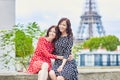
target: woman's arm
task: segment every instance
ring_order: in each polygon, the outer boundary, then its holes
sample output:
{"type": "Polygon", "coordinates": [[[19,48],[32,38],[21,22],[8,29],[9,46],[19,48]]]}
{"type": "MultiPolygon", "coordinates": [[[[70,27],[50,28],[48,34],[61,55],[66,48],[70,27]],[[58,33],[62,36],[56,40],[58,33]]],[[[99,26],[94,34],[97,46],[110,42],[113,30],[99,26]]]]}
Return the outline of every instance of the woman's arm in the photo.
{"type": "Polygon", "coordinates": [[[59,59],[63,60],[64,59],[63,56],[57,56],[57,59],[59,59]]]}
{"type": "Polygon", "coordinates": [[[62,61],[64,61],[62,63],[57,70],[58,70],[58,72],[62,71],[63,68],[67,61],[67,59],[63,59],[62,61]]]}
{"type": "Polygon", "coordinates": [[[59,56],[55,53],[54,49],[52,53],[53,55],[57,55],[57,59],[61,59],[62,61],[63,57],[64,56],[59,56]]]}
{"type": "Polygon", "coordinates": [[[52,59],[60,58],[60,56],[54,55],[48,52],[46,46],[44,38],[39,38],[37,45],[36,51],[38,51],[37,55],[39,55],[39,51],[42,52],[42,56],[43,55],[47,58],[54,58],[52,59]]]}
{"type": "Polygon", "coordinates": [[[66,43],[68,43],[65,49],[63,55],[64,53],[64,59],[62,60],[62,64],[59,66],[58,71],[62,71],[62,70],[68,59],[71,53],[71,51],[73,44],[73,39],[71,38],[69,38],[68,42],[66,43]]]}

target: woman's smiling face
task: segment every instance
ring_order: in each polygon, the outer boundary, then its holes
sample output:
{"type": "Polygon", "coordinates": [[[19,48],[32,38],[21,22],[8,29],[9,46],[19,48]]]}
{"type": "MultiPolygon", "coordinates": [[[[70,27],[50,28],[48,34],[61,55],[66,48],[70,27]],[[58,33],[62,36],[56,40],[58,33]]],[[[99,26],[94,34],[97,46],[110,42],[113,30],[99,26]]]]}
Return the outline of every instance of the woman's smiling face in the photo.
{"type": "Polygon", "coordinates": [[[49,32],[49,37],[53,38],[54,40],[56,36],[56,32],[55,28],[56,27],[52,28],[51,29],[49,32]]]}
{"type": "Polygon", "coordinates": [[[64,21],[62,21],[59,25],[59,29],[61,33],[66,32],[67,26],[65,19],[64,21]]]}

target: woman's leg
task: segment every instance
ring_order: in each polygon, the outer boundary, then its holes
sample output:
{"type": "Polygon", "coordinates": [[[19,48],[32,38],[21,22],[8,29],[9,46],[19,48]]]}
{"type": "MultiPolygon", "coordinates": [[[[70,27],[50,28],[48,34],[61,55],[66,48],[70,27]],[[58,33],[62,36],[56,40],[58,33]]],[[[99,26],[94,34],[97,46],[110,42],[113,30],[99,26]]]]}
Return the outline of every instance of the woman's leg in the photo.
{"type": "Polygon", "coordinates": [[[44,62],[41,67],[41,69],[38,74],[38,80],[47,80],[48,76],[48,63],[44,62]]]}
{"type": "Polygon", "coordinates": [[[54,70],[50,70],[49,75],[51,80],[57,80],[57,78],[55,74],[54,70]]]}
{"type": "Polygon", "coordinates": [[[63,76],[59,76],[58,75],[57,80],[65,80],[63,76]]]}

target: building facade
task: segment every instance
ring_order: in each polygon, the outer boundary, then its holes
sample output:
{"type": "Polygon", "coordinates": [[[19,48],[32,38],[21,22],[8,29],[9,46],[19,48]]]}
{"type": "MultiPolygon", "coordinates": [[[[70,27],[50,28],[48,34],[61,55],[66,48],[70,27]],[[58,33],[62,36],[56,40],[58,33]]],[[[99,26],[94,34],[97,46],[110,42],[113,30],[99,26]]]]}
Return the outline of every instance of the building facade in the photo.
{"type": "MultiPolygon", "coordinates": [[[[0,0],[0,31],[4,30],[8,30],[12,29],[12,28],[15,24],[15,0],[0,0]]],[[[3,50],[0,46],[0,69],[1,73],[3,71],[14,71],[15,69],[14,65],[12,64],[15,64],[13,59],[15,56],[15,52],[13,51],[11,51],[12,52],[8,54],[7,50],[8,52],[9,50],[10,52],[11,46],[5,46],[8,48],[4,49],[3,50]]],[[[0,33],[0,36],[3,34],[4,33],[0,33]]],[[[0,42],[2,40],[1,37],[0,38],[0,42]]]]}
{"type": "Polygon", "coordinates": [[[0,0],[0,30],[9,29],[11,29],[15,24],[15,0],[0,0]]]}

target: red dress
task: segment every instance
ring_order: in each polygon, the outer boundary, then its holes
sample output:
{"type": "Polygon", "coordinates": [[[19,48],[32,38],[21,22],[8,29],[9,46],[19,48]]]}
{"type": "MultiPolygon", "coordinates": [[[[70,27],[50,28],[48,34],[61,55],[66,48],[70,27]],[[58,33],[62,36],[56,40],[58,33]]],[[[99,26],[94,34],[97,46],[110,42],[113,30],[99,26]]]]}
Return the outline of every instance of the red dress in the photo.
{"type": "Polygon", "coordinates": [[[52,54],[51,54],[54,49],[54,46],[51,42],[47,41],[45,37],[40,37],[38,41],[36,49],[33,56],[30,61],[30,64],[29,64],[27,72],[33,74],[38,73],[40,71],[42,63],[45,62],[47,62],[49,66],[49,69],[47,70],[51,70],[52,66],[51,59],[50,61],[51,58],[56,59],[57,56],[52,54]]]}

